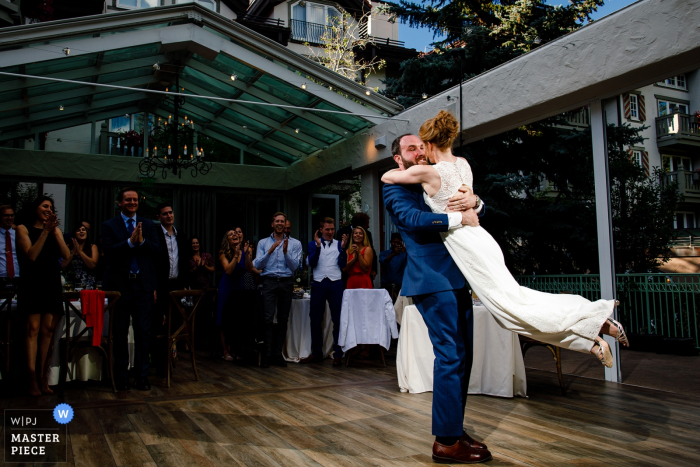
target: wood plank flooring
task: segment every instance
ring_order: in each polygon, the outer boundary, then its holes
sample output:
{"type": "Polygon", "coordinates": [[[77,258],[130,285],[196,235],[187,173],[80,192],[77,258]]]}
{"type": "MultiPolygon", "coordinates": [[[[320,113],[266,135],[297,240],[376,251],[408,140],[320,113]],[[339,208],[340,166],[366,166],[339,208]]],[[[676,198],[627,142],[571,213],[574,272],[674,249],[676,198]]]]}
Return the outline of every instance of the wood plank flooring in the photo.
{"type": "MultiPolygon", "coordinates": [[[[395,366],[390,356],[387,369],[372,362],[354,362],[355,367],[332,368],[328,359],[323,365],[290,364],[288,368],[260,369],[211,360],[202,354],[198,359],[200,382],[195,382],[187,362],[178,363],[172,387],[168,389],[161,378],[151,378],[153,389],[146,393],[133,390],[115,394],[107,387],[95,382],[68,385],[63,395],[6,398],[1,400],[3,408],[52,407],[62,401],[75,407],[75,418],[69,425],[69,466],[404,466],[409,467],[431,464],[431,393],[407,394],[398,392],[395,366]]],[[[495,457],[488,466],[695,466],[700,465],[700,398],[582,378],[567,377],[570,384],[568,397],[561,396],[555,374],[537,370],[528,370],[528,398],[507,399],[470,395],[464,424],[469,433],[488,444],[495,457]]]]}

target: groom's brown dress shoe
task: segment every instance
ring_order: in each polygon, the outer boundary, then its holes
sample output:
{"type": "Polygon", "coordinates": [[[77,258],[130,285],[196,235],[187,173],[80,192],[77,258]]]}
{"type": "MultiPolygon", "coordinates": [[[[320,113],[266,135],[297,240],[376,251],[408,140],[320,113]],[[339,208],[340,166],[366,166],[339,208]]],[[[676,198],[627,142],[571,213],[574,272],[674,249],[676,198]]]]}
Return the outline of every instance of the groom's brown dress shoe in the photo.
{"type": "Polygon", "coordinates": [[[472,448],[477,449],[486,450],[488,449],[486,445],[485,444],[475,440],[469,436],[466,432],[467,431],[463,431],[463,434],[461,439],[467,442],[472,448]]]}
{"type": "Polygon", "coordinates": [[[492,459],[492,455],[488,450],[480,449],[476,449],[471,446],[468,441],[461,438],[452,446],[446,446],[435,441],[433,447],[432,459],[437,463],[443,463],[448,464],[461,463],[468,464],[485,462],[492,459]]]}

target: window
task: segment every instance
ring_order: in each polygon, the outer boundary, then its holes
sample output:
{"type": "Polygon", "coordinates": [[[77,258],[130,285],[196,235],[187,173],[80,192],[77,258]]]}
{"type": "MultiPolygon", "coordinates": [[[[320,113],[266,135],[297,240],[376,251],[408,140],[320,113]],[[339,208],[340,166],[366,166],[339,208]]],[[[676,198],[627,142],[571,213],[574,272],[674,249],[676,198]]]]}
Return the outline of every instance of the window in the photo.
{"type": "Polygon", "coordinates": [[[658,117],[673,114],[675,113],[688,114],[688,105],[686,104],[671,101],[663,100],[658,100],[658,117]]]}
{"type": "Polygon", "coordinates": [[[663,81],[658,83],[659,85],[678,89],[686,90],[686,80],[685,75],[678,75],[673,77],[668,78],[663,81]]]}
{"type": "Polygon", "coordinates": [[[635,94],[631,94],[629,95],[630,105],[630,119],[637,120],[639,120],[639,115],[638,96],[635,94]]]}
{"type": "Polygon", "coordinates": [[[145,8],[150,8],[155,7],[160,5],[160,0],[116,0],[117,7],[124,8],[132,9],[145,8]]]}
{"type": "Polygon", "coordinates": [[[691,212],[676,212],[674,220],[674,228],[677,229],[692,228],[696,228],[695,214],[691,212]]]}
{"type": "Polygon", "coordinates": [[[331,6],[301,1],[292,6],[292,39],[296,40],[307,41],[313,43],[319,43],[326,30],[326,26],[332,24],[335,18],[340,18],[341,14],[337,9],[331,6]]]}
{"type": "Polygon", "coordinates": [[[662,155],[662,165],[665,172],[689,171],[693,171],[693,166],[691,158],[687,157],[674,156],[666,155],[662,155]]]}
{"type": "Polygon", "coordinates": [[[630,160],[634,163],[638,165],[640,167],[642,167],[642,151],[638,150],[633,150],[631,154],[630,160]]]}
{"type": "Polygon", "coordinates": [[[215,12],[217,11],[217,7],[216,0],[175,0],[174,4],[175,2],[176,4],[193,3],[197,3],[206,8],[211,10],[215,12]]]}

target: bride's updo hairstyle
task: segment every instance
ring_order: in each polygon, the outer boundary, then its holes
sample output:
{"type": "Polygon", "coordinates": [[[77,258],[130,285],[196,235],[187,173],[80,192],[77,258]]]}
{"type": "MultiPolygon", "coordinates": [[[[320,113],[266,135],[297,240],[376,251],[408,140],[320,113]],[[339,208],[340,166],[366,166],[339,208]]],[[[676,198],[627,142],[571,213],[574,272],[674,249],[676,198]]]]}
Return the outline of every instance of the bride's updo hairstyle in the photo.
{"type": "Polygon", "coordinates": [[[424,122],[420,128],[419,136],[422,141],[433,144],[437,149],[442,150],[451,149],[454,139],[459,135],[459,125],[457,120],[448,112],[441,110],[435,117],[424,122]]]}

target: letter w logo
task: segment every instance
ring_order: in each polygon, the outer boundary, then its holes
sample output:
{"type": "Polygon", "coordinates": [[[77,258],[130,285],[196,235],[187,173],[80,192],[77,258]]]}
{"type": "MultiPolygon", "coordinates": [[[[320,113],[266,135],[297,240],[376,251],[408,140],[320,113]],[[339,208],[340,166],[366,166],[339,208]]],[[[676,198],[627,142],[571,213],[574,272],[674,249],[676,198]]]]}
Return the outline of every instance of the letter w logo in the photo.
{"type": "Polygon", "coordinates": [[[67,418],[69,413],[69,411],[67,410],[59,410],[58,413],[60,418],[67,418]]]}

